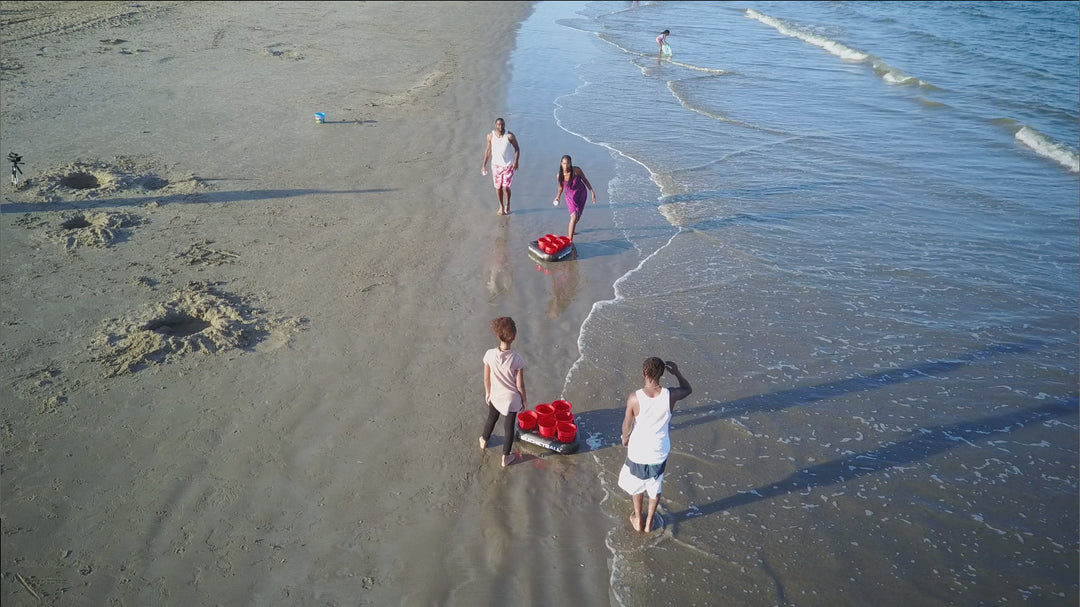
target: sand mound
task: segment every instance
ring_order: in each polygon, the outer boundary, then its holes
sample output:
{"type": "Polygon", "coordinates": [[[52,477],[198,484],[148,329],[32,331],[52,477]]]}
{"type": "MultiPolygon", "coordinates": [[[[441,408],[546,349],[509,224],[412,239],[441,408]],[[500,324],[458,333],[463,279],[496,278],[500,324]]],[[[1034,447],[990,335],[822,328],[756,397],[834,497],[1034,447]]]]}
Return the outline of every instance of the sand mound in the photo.
{"type": "Polygon", "coordinates": [[[111,162],[97,161],[78,161],[64,166],[47,169],[39,174],[27,178],[20,187],[30,202],[57,202],[101,199],[105,200],[121,192],[151,201],[201,194],[209,189],[201,180],[190,174],[171,179],[157,173],[154,163],[136,160],[124,157],[116,157],[111,162]]]}
{"type": "Polygon", "coordinates": [[[92,346],[99,354],[95,357],[107,367],[106,376],[111,377],[133,372],[150,365],[170,362],[178,357],[198,352],[210,354],[225,351],[250,348],[274,333],[290,333],[301,328],[303,321],[298,319],[267,320],[264,310],[255,309],[245,298],[219,291],[213,283],[193,282],[172,292],[168,301],[154,306],[149,310],[109,322],[104,331],[95,338],[92,346]]]}
{"type": "Polygon", "coordinates": [[[391,106],[410,105],[418,102],[425,96],[435,97],[439,95],[448,87],[451,75],[457,72],[457,61],[453,55],[447,54],[443,61],[436,67],[427,73],[421,81],[405,91],[394,94],[384,94],[370,104],[374,106],[391,106]]]}
{"type": "Polygon", "coordinates": [[[47,231],[48,238],[61,242],[66,250],[72,251],[81,246],[102,248],[109,247],[126,236],[128,230],[141,224],[142,220],[138,215],[122,212],[70,212],[62,215],[57,227],[47,231]]]}

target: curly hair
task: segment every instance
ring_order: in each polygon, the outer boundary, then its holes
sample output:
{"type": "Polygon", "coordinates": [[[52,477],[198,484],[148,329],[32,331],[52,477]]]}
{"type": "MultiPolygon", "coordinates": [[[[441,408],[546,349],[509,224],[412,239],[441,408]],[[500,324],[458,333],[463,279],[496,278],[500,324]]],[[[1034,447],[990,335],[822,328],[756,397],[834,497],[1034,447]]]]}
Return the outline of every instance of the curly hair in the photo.
{"type": "Polygon", "coordinates": [[[511,317],[500,317],[491,321],[491,328],[496,337],[502,341],[508,343],[512,342],[516,337],[516,325],[514,321],[511,317]]]}
{"type": "Polygon", "coordinates": [[[649,357],[644,361],[642,369],[646,377],[655,380],[659,380],[664,373],[665,369],[665,365],[663,360],[657,357],[649,357]]]}

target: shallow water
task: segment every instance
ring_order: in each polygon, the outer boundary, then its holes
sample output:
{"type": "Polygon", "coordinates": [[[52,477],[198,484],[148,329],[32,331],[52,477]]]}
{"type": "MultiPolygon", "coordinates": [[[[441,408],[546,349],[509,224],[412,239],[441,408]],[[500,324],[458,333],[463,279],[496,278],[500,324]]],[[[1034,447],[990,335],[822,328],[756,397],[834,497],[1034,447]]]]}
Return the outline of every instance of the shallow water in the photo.
{"type": "Polygon", "coordinates": [[[1024,601],[1066,605],[1077,603],[1077,478],[1078,212],[1077,3],[541,3],[520,31],[508,104],[523,117],[552,113],[554,124],[615,156],[615,176],[607,185],[614,225],[581,238],[618,238],[626,273],[611,276],[612,298],[594,302],[576,337],[581,357],[567,368],[563,396],[585,405],[578,419],[592,465],[571,466],[566,489],[587,493],[600,482],[603,510],[616,525],[579,541],[602,541],[610,552],[612,601],[622,604],[1005,604],[1024,601]],[[676,411],[662,505],[663,531],[644,538],[623,525],[630,502],[614,484],[623,453],[617,446],[622,401],[638,382],[641,360],[653,354],[678,361],[696,390],[676,411]],[[670,28],[671,60],[657,59],[654,37],[670,28]]]}

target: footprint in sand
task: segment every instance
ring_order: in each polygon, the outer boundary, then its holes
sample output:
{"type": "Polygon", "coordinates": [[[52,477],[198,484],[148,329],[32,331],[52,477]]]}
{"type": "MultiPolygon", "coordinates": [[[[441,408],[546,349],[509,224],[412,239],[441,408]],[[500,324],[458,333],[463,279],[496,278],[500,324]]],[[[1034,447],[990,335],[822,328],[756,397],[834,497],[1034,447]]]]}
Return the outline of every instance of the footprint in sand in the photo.
{"type": "Polygon", "coordinates": [[[299,51],[294,49],[283,43],[278,43],[266,47],[262,50],[262,54],[266,56],[278,58],[286,60],[297,61],[303,60],[306,57],[299,51]]]}

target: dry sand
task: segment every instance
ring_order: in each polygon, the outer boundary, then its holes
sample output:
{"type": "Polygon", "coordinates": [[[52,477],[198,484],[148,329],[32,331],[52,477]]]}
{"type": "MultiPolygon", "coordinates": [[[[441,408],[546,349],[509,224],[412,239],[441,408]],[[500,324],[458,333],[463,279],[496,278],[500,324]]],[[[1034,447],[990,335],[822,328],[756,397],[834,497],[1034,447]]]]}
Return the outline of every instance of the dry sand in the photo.
{"type": "MultiPolygon", "coordinates": [[[[0,401],[2,405],[2,602],[6,605],[235,605],[478,604],[562,592],[588,605],[608,601],[606,549],[594,541],[575,545],[557,539],[568,517],[603,536],[604,521],[582,519],[579,512],[596,512],[594,495],[552,499],[567,462],[534,456],[516,469],[498,468],[498,439],[482,454],[475,443],[482,419],[480,357],[491,341],[486,322],[507,311],[492,303],[512,290],[536,303],[535,316],[577,328],[583,309],[567,310],[588,279],[574,272],[568,292],[537,272],[533,287],[508,277],[507,260],[524,247],[499,217],[489,180],[478,177],[484,135],[505,104],[506,59],[529,3],[247,3],[3,2],[0,29],[1,152],[23,155],[24,182],[16,189],[4,180],[0,231],[0,401]],[[315,111],[327,113],[327,124],[315,125],[315,111]],[[547,558],[573,563],[569,573],[547,558]]],[[[573,347],[559,364],[538,367],[530,381],[560,384],[573,347]]],[[[536,199],[549,207],[556,155],[542,163],[544,188],[536,199]]]]}

